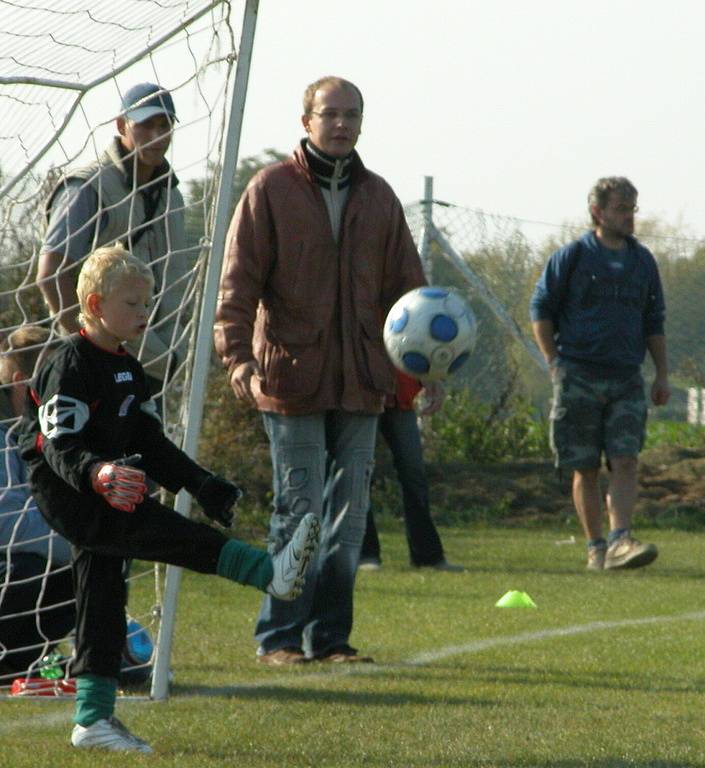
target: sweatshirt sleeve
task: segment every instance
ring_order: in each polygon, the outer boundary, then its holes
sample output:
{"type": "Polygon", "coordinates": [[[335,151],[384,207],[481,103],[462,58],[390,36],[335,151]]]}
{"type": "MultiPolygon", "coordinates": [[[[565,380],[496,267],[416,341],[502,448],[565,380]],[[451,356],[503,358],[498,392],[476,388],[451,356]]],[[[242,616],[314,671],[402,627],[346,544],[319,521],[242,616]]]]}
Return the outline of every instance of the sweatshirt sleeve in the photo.
{"type": "Polygon", "coordinates": [[[154,481],[174,494],[185,487],[190,493],[198,489],[207,475],[205,470],[172,442],[163,432],[161,421],[155,401],[150,399],[143,402],[140,407],[140,419],[138,436],[130,447],[129,452],[142,454],[142,459],[138,466],[154,481]]]}
{"type": "Polygon", "coordinates": [[[94,463],[107,460],[89,449],[85,439],[87,427],[91,418],[91,401],[87,385],[91,378],[82,368],[80,360],[68,350],[65,354],[55,356],[38,374],[32,396],[37,405],[43,456],[53,471],[66,482],[80,492],[90,489],[89,470],[94,463]]]}
{"type": "Polygon", "coordinates": [[[662,285],[657,265],[652,253],[648,252],[650,271],[648,294],[644,310],[644,334],[646,338],[658,335],[664,335],[665,317],[665,303],[662,285]]]}
{"type": "Polygon", "coordinates": [[[552,320],[556,322],[560,308],[567,292],[571,269],[570,267],[574,252],[571,244],[560,249],[551,255],[536,285],[530,303],[530,317],[532,322],[544,320],[552,320]]]}

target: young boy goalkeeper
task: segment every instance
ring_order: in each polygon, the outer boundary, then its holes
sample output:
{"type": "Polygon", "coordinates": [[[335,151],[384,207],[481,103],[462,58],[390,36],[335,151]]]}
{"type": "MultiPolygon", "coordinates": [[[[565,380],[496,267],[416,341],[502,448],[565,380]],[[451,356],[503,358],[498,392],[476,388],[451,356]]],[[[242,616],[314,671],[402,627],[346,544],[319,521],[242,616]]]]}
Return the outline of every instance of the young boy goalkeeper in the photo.
{"type": "Polygon", "coordinates": [[[275,556],[224,535],[211,526],[190,521],[147,495],[146,476],[174,493],[184,488],[194,496],[206,515],[227,528],[233,520],[232,508],[242,493],[236,485],[203,469],[165,437],[140,364],[121,345],[139,338],[147,327],[154,285],[150,269],[120,247],[100,248],[87,259],[78,278],[82,331],[66,338],[41,366],[29,394],[21,431],[21,451],[30,468],[30,484],[39,509],[52,527],[72,543],[77,609],[75,656],[71,669],[78,681],[72,745],[149,753],[152,748],[129,732],[113,715],[121,656],[126,637],[124,563],[129,558],[154,560],[220,576],[261,589],[280,599],[294,599],[302,590],[304,573],[318,542],[319,524],[314,514],[303,517],[289,545],[275,556]]]}

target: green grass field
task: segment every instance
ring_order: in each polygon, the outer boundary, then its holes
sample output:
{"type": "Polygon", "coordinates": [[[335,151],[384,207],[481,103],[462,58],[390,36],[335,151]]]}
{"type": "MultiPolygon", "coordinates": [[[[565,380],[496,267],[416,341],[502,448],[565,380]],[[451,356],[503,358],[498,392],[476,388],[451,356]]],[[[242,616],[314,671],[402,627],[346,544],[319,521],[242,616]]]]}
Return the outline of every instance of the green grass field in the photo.
{"type": "Polygon", "coordinates": [[[476,529],[442,531],[448,558],[470,566],[464,575],[419,572],[406,566],[406,545],[400,533],[383,534],[384,568],[376,573],[359,574],[353,644],[376,657],[377,665],[343,669],[314,664],[283,670],[256,666],[251,635],[259,599],[256,593],[215,578],[186,574],[179,602],[172,697],[166,703],[119,701],[118,716],[156,748],[154,756],[124,756],[72,750],[68,745],[72,702],[0,701],[0,767],[128,765],[270,768],[358,766],[362,768],[448,766],[650,768],[705,766],[705,702],[703,557],[704,533],[638,531],[662,548],[656,564],[642,571],[586,574],[582,542],[568,543],[565,531],[476,529]],[[493,604],[509,589],[525,590],[535,599],[538,609],[497,609],[493,604]]]}

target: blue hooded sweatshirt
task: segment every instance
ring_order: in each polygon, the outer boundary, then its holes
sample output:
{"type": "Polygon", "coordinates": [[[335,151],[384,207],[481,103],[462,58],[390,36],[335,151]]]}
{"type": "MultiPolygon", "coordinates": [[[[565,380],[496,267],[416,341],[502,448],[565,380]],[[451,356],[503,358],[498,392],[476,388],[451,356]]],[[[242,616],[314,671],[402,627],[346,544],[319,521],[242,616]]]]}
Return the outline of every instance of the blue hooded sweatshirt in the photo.
{"type": "Polygon", "coordinates": [[[627,238],[626,252],[620,262],[618,255],[600,244],[594,232],[587,232],[577,240],[561,248],[552,255],[536,285],[531,301],[530,310],[532,321],[552,320],[556,330],[557,349],[561,358],[611,371],[616,375],[622,375],[638,369],[645,358],[647,337],[664,334],[665,306],[662,287],[656,263],[651,252],[632,237],[627,238]],[[610,263],[612,254],[620,267],[615,269],[610,263]]]}

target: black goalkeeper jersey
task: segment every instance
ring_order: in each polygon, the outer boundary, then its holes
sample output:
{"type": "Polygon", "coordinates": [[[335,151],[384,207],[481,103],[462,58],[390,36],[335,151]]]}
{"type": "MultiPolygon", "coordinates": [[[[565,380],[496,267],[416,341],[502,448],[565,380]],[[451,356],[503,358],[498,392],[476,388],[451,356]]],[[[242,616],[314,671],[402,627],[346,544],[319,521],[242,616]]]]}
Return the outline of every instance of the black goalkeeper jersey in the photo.
{"type": "Polygon", "coordinates": [[[164,436],[155,403],[150,395],[144,371],[140,363],[126,351],[111,352],[96,346],[82,333],[67,337],[41,367],[29,391],[21,426],[19,443],[22,457],[31,465],[45,461],[56,475],[81,493],[90,489],[89,472],[92,464],[114,460],[139,453],[143,457],[135,466],[143,469],[150,478],[171,491],[197,488],[204,474],[202,469],[164,436]]]}

